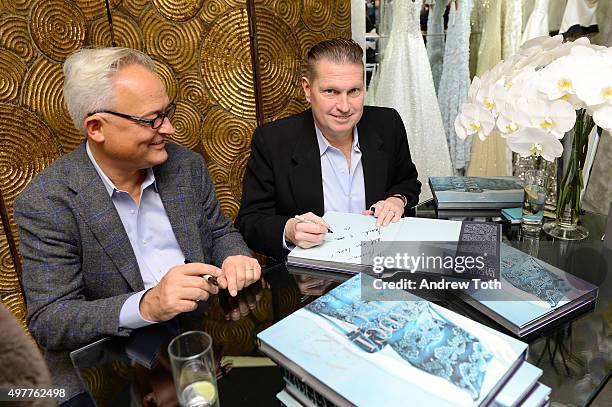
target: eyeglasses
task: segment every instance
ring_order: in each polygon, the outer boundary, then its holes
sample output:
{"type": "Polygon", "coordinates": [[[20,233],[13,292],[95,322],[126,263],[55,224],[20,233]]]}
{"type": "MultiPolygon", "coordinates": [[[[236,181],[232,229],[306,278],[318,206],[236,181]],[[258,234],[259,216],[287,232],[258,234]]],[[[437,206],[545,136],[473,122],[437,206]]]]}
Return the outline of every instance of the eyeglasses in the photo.
{"type": "Polygon", "coordinates": [[[155,117],[151,119],[126,114],[108,110],[103,110],[92,112],[87,114],[87,118],[91,116],[98,113],[105,113],[110,114],[133,121],[134,122],[145,124],[151,126],[152,129],[159,129],[162,125],[166,117],[171,121],[176,109],[176,105],[173,101],[164,112],[159,114],[155,117]]]}

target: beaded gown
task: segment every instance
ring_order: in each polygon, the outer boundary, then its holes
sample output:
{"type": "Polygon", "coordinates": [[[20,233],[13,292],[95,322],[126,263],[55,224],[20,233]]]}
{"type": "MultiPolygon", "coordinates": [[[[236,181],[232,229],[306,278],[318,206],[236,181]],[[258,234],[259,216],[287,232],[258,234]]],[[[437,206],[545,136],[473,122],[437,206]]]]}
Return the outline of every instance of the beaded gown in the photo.
{"type": "Polygon", "coordinates": [[[452,176],[450,156],[427,54],[420,29],[419,18],[422,1],[396,0],[393,4],[393,20],[388,43],[375,80],[375,87],[367,98],[375,105],[395,108],[402,118],[405,126],[412,159],[416,166],[422,186],[419,202],[432,198],[428,180],[429,176],[452,176]]]}
{"type": "Polygon", "coordinates": [[[449,19],[444,57],[444,64],[438,94],[439,104],[449,147],[451,160],[455,170],[463,170],[469,163],[472,140],[472,135],[464,140],[457,137],[454,127],[454,121],[460,110],[462,104],[466,103],[470,84],[469,61],[470,16],[473,5],[473,0],[466,0],[458,3],[458,10],[455,6],[455,3],[451,3],[449,15],[449,19]]]}
{"type": "MultiPolygon", "coordinates": [[[[509,150],[505,141],[498,132],[494,129],[484,142],[477,138],[473,139],[470,162],[466,172],[466,176],[506,176],[511,175],[511,163],[509,159],[509,150]]],[[[502,53],[501,23],[502,17],[502,1],[489,0],[484,2],[484,22],[481,40],[479,48],[476,74],[480,76],[501,61],[502,53]]]]}

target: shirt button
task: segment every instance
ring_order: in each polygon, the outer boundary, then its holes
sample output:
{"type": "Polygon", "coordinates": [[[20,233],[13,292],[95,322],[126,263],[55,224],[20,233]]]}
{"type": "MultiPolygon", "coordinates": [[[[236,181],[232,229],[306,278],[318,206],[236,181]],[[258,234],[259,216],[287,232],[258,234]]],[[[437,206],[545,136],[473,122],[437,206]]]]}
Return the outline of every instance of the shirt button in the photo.
{"type": "Polygon", "coordinates": [[[130,212],[130,214],[135,214],[135,210],[133,209],[131,209],[130,212]]]}
{"type": "Polygon", "coordinates": [[[143,245],[146,245],[148,243],[147,240],[143,239],[142,242],[143,245]]]}

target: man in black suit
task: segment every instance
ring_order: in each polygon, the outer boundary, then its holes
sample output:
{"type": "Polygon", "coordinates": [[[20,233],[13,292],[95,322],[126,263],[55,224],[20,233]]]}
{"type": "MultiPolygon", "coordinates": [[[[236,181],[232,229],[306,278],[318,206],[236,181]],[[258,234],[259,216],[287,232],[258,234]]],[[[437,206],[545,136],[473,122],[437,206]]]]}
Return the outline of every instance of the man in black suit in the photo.
{"type": "Polygon", "coordinates": [[[302,78],[302,86],[311,108],[301,113],[257,128],[253,136],[251,155],[246,169],[241,207],[235,223],[253,250],[280,260],[295,245],[306,248],[320,244],[329,226],[320,216],[327,211],[350,212],[376,216],[378,225],[385,226],[411,213],[411,207],[417,203],[421,185],[417,178],[417,171],[411,159],[404,125],[399,115],[394,109],[364,106],[364,72],[361,47],[352,40],[334,39],[320,42],[309,50],[306,76],[302,78]],[[293,218],[301,213],[301,220],[293,218]]]}

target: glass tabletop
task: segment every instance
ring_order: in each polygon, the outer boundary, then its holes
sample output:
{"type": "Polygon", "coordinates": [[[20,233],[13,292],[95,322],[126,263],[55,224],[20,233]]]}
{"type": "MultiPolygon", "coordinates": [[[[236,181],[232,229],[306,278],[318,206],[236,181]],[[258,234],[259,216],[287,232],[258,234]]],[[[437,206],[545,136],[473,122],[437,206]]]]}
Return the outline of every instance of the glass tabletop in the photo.
{"type": "MultiPolygon", "coordinates": [[[[284,387],[279,369],[258,351],[256,334],[326,292],[350,276],[287,267],[283,264],[268,265],[264,271],[262,280],[244,290],[235,299],[223,292],[191,313],[184,314],[168,322],[135,330],[129,338],[104,338],[72,353],[73,362],[84,384],[99,406],[142,405],[172,406],[177,404],[166,348],[170,340],[180,332],[196,329],[209,332],[215,344],[220,402],[222,406],[274,406],[279,404],[275,397],[284,387]]],[[[612,367],[612,248],[605,247],[601,241],[607,217],[587,213],[582,220],[591,233],[588,240],[580,242],[554,241],[543,235],[536,238],[521,235],[520,225],[503,225],[504,241],[531,255],[578,276],[599,287],[598,301],[595,306],[557,322],[523,340],[529,344],[528,361],[544,371],[539,381],[552,388],[551,402],[561,405],[607,405],[612,398],[612,390],[608,384],[612,367]]],[[[449,301],[442,305],[496,329],[509,334],[504,328],[458,301],[449,301]]],[[[423,211],[417,215],[426,218],[429,212],[423,211]]]]}

